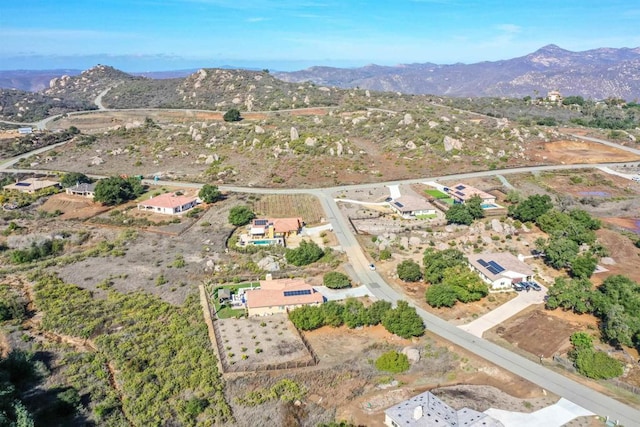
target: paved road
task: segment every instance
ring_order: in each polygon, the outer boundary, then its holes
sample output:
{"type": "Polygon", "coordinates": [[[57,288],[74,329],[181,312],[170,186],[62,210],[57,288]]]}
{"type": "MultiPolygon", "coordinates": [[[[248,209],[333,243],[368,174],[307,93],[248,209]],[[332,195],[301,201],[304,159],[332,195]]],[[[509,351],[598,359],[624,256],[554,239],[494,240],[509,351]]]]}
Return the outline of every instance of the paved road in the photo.
{"type": "MultiPolygon", "coordinates": [[[[541,387],[567,399],[594,413],[610,417],[627,426],[637,425],[640,415],[640,411],[602,394],[514,353],[467,332],[431,314],[416,306],[416,311],[424,320],[430,331],[541,387]]],[[[382,183],[363,184],[322,189],[291,189],[277,190],[266,188],[249,188],[233,186],[220,186],[220,190],[227,191],[264,194],[293,194],[304,193],[317,195],[333,227],[337,238],[349,259],[358,280],[367,287],[374,296],[394,303],[406,297],[391,288],[376,271],[372,271],[368,268],[369,262],[357,241],[348,222],[341,213],[333,197],[335,191],[347,189],[362,189],[404,184],[418,183],[443,179],[453,179],[462,180],[470,178],[551,170],[565,170],[611,166],[615,164],[559,165],[528,167],[502,170],[475,172],[445,176],[423,178],[382,183]]],[[[147,184],[172,185],[199,188],[203,184],[144,180],[147,184]]],[[[578,137],[640,154],[640,150],[620,146],[597,138],[578,137]]],[[[20,159],[35,154],[31,152],[10,160],[0,165],[0,169],[6,170],[20,159]]],[[[36,151],[41,152],[56,146],[50,146],[36,151]]]]}

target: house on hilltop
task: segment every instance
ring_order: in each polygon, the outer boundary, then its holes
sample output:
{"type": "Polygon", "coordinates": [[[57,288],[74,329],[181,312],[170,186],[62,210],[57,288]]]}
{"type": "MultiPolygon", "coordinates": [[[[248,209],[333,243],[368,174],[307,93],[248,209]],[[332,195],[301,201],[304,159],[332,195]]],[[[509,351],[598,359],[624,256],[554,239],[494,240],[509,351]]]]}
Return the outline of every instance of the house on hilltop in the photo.
{"type": "Polygon", "coordinates": [[[467,256],[470,268],[478,273],[481,278],[494,289],[501,289],[510,288],[512,284],[524,281],[529,281],[533,279],[534,272],[528,265],[510,253],[484,253],[480,254],[472,254],[467,256]]]}
{"type": "Polygon", "coordinates": [[[255,218],[248,227],[248,233],[241,236],[240,245],[278,245],[285,246],[287,237],[298,234],[303,226],[302,218],[296,217],[291,218],[255,218]]]}
{"type": "Polygon", "coordinates": [[[455,186],[451,188],[445,188],[448,194],[454,198],[458,203],[466,203],[467,201],[477,195],[482,200],[482,204],[496,204],[496,197],[486,192],[465,184],[460,183],[455,186]]]}
{"type": "Polygon", "coordinates": [[[248,316],[257,316],[284,313],[301,306],[308,305],[321,305],[324,301],[324,297],[311,286],[302,279],[272,279],[271,275],[267,275],[267,279],[260,281],[260,288],[245,291],[248,316]]]}
{"type": "Polygon", "coordinates": [[[19,191],[25,193],[34,193],[40,190],[53,187],[60,187],[60,183],[56,181],[45,180],[41,180],[36,178],[29,178],[24,180],[15,182],[15,183],[3,186],[3,189],[8,190],[12,190],[19,191]]]}
{"type": "Polygon", "coordinates": [[[457,411],[445,403],[430,392],[425,392],[385,410],[385,425],[389,427],[457,427],[461,426],[470,427],[505,427],[501,422],[484,413],[468,408],[464,408],[457,411]]]}
{"type": "Polygon", "coordinates": [[[198,202],[197,197],[192,196],[180,195],[176,193],[166,193],[155,197],[153,197],[146,201],[138,203],[138,210],[147,211],[155,213],[171,215],[180,214],[196,206],[198,202]]]}
{"type": "Polygon", "coordinates": [[[95,191],[96,183],[78,183],[71,187],[66,188],[65,193],[71,195],[80,196],[93,199],[95,195],[95,191]]]}
{"type": "Polygon", "coordinates": [[[424,198],[408,195],[404,195],[388,202],[391,208],[405,219],[409,219],[424,216],[436,215],[436,208],[424,198]]]}

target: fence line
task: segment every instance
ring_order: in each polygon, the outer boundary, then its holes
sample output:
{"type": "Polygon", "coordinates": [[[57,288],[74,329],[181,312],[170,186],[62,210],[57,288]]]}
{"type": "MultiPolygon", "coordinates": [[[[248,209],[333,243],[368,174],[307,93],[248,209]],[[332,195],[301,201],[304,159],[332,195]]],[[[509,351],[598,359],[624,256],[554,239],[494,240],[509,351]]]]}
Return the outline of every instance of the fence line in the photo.
{"type": "MultiPolygon", "coordinates": [[[[639,387],[626,383],[614,378],[615,379],[602,380],[601,383],[607,383],[616,387],[630,392],[637,395],[640,395],[640,387],[639,387]]],[[[553,357],[554,362],[561,366],[570,372],[577,373],[577,370],[571,360],[555,355],[553,357]]]]}

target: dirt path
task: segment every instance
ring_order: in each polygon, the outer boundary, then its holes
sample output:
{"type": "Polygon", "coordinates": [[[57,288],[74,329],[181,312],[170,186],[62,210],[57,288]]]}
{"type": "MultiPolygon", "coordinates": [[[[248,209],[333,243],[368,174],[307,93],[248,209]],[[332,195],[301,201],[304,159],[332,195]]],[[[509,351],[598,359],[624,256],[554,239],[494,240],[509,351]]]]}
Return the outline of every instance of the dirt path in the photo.
{"type": "Polygon", "coordinates": [[[204,285],[200,283],[199,288],[200,301],[203,311],[203,315],[205,322],[207,326],[209,338],[212,346],[216,354],[216,363],[218,371],[222,374],[224,373],[219,352],[219,349],[214,331],[213,322],[211,316],[211,311],[206,292],[204,285]]]}

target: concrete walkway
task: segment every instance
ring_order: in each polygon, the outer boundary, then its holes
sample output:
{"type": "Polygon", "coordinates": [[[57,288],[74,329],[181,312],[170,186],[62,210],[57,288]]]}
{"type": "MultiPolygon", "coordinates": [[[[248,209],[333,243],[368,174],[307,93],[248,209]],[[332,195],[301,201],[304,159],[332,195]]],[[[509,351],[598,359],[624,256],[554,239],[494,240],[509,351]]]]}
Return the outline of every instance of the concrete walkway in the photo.
{"type": "Polygon", "coordinates": [[[509,318],[515,315],[530,305],[543,303],[547,289],[541,285],[543,291],[520,291],[517,297],[505,303],[488,313],[467,324],[458,326],[459,328],[481,338],[484,332],[503,322],[509,318]]]}
{"type": "Polygon", "coordinates": [[[625,173],[619,172],[609,168],[610,167],[598,167],[598,169],[604,172],[609,174],[619,176],[630,180],[634,179],[632,178],[640,175],[637,173],[625,173]]]}
{"type": "Polygon", "coordinates": [[[563,398],[561,398],[558,402],[553,405],[547,407],[531,413],[527,413],[515,412],[491,408],[485,411],[486,414],[501,422],[506,427],[538,426],[551,427],[559,427],[564,425],[574,419],[583,416],[591,416],[596,415],[591,412],[563,398]]]}

